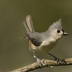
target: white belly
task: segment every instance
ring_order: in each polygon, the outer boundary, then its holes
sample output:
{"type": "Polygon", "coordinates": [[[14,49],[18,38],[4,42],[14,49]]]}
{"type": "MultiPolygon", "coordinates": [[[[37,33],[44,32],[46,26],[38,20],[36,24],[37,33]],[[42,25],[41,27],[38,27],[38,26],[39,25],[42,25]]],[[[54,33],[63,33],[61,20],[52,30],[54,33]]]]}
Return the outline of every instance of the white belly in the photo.
{"type": "Polygon", "coordinates": [[[40,53],[48,52],[53,48],[54,48],[57,43],[58,42],[54,42],[50,44],[42,47],[41,49],[40,47],[40,53]]]}

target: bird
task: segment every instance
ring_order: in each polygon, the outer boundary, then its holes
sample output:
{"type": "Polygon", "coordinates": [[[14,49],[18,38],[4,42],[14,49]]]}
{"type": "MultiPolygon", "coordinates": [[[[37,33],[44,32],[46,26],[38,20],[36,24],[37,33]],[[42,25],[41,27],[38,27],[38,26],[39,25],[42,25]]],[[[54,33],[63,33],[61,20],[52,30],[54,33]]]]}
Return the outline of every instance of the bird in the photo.
{"type": "MultiPolygon", "coordinates": [[[[65,32],[62,26],[62,24],[61,17],[59,20],[55,22],[52,22],[54,23],[50,26],[49,26],[48,30],[44,32],[40,32],[40,33],[35,31],[33,25],[33,23],[31,15],[27,15],[26,17],[26,21],[23,21],[23,24],[26,30],[26,33],[25,34],[27,35],[19,39],[28,39],[29,43],[29,49],[32,53],[33,51],[33,56],[37,61],[40,66],[41,66],[41,62],[40,59],[35,55],[44,53],[48,52],[55,47],[59,39],[63,36],[65,36],[69,34],[65,32]]],[[[52,57],[54,55],[52,55],[49,53],[52,57]]]]}

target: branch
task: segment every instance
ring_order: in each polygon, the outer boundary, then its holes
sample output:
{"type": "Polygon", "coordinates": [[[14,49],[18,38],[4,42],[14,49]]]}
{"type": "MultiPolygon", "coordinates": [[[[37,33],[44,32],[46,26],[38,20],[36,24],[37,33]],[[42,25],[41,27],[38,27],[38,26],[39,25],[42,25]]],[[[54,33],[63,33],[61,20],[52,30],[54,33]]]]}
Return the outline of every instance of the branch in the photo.
{"type": "Polygon", "coordinates": [[[62,59],[62,62],[60,63],[54,60],[45,60],[45,59],[42,59],[41,62],[42,63],[42,67],[39,66],[37,62],[34,63],[23,67],[9,72],[29,72],[29,71],[32,71],[39,68],[43,68],[43,67],[50,67],[50,66],[67,66],[67,65],[72,65],[72,58],[62,59]],[[63,62],[64,60],[65,62],[63,62]],[[65,63],[66,62],[66,63],[65,63]]]}

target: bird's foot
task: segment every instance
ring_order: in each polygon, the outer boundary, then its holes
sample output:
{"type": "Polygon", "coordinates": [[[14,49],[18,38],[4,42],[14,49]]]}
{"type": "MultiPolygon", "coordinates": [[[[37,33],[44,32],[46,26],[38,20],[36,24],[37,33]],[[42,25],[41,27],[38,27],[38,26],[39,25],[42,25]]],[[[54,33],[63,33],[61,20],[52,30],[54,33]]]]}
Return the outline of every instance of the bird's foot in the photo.
{"type": "Polygon", "coordinates": [[[37,57],[37,61],[40,67],[42,67],[42,64],[40,59],[38,58],[37,57]]]}
{"type": "Polygon", "coordinates": [[[60,64],[65,63],[66,65],[66,61],[62,59],[60,59],[56,57],[55,56],[55,60],[58,61],[56,62],[60,64]]]}
{"type": "Polygon", "coordinates": [[[61,64],[64,63],[66,64],[66,61],[62,59],[60,59],[53,55],[49,53],[47,54],[52,55],[50,56],[54,57],[55,61],[58,61],[56,62],[61,64]]]}
{"type": "Polygon", "coordinates": [[[36,58],[37,61],[39,66],[42,67],[42,64],[40,59],[35,56],[33,57],[36,58]]]}

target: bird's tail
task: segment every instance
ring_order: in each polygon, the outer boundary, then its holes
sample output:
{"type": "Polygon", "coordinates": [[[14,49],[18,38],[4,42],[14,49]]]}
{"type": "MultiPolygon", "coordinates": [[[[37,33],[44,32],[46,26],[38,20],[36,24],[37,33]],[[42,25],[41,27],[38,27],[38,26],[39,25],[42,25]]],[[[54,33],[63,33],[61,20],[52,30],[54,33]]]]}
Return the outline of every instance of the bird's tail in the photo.
{"type": "Polygon", "coordinates": [[[28,33],[29,32],[33,32],[34,31],[33,24],[32,20],[30,15],[27,15],[26,17],[26,21],[23,22],[23,26],[24,25],[27,32],[28,33]]]}
{"type": "MultiPolygon", "coordinates": [[[[23,24],[27,32],[27,33],[32,32],[34,32],[33,23],[30,15],[27,15],[26,17],[26,21],[23,22],[23,24]]],[[[19,39],[28,39],[28,37],[26,36],[22,37],[19,39]]]]}

